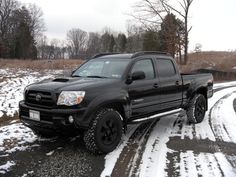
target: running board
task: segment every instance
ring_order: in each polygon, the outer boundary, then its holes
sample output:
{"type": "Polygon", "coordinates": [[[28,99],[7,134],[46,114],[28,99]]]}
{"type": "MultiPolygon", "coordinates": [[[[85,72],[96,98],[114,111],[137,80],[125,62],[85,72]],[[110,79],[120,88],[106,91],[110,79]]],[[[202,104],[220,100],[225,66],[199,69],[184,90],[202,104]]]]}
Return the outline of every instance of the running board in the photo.
{"type": "Polygon", "coordinates": [[[130,122],[128,122],[132,124],[133,123],[137,123],[151,120],[152,119],[160,118],[161,117],[170,115],[178,113],[179,113],[184,109],[177,109],[170,111],[161,113],[148,117],[134,120],[130,122]]]}

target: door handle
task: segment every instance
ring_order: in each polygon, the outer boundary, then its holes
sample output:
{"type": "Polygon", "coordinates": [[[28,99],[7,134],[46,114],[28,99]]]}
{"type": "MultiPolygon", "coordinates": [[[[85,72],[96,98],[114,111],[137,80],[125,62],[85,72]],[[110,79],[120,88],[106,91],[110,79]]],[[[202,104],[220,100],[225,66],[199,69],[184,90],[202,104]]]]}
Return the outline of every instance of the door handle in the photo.
{"type": "Polygon", "coordinates": [[[176,81],[176,85],[178,86],[179,85],[179,81],[176,81]]]}
{"type": "Polygon", "coordinates": [[[153,86],[154,88],[158,88],[159,86],[156,82],[153,86]]]}

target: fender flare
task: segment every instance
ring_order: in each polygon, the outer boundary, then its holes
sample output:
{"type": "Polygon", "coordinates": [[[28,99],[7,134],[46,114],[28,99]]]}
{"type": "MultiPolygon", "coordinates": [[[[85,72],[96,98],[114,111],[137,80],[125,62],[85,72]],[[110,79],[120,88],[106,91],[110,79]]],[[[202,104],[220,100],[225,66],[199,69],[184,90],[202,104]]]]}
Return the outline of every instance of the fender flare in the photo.
{"type": "Polygon", "coordinates": [[[131,115],[130,100],[127,93],[118,94],[116,93],[107,93],[107,94],[100,96],[94,99],[88,106],[82,117],[78,119],[76,119],[76,124],[83,127],[89,127],[89,126],[92,121],[92,115],[97,112],[100,108],[104,107],[107,105],[115,104],[119,104],[122,105],[122,109],[124,110],[123,120],[125,124],[127,120],[130,116],[131,115]]]}

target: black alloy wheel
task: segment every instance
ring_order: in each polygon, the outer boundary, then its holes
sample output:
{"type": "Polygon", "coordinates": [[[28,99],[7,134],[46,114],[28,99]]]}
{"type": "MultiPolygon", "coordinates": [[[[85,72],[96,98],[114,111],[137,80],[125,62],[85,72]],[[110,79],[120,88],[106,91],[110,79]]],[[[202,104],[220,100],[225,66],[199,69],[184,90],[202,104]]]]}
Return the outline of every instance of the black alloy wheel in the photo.
{"type": "Polygon", "coordinates": [[[114,150],[118,145],[121,139],[123,132],[123,126],[122,117],[119,112],[112,108],[101,108],[93,117],[93,121],[91,125],[84,135],[84,141],[87,148],[87,149],[93,153],[97,154],[108,153],[114,150]]]}
{"type": "Polygon", "coordinates": [[[115,122],[114,119],[108,119],[107,121],[103,122],[102,126],[101,127],[100,132],[101,136],[100,134],[101,142],[105,145],[110,145],[116,141],[118,134],[119,128],[115,122]]]}

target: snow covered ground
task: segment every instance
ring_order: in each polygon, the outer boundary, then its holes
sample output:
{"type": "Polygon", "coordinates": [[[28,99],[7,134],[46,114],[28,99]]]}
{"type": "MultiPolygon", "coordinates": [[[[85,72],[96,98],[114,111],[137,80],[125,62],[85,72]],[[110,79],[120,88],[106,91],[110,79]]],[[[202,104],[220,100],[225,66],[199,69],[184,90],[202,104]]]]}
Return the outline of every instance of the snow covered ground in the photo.
{"type": "MultiPolygon", "coordinates": [[[[203,122],[197,125],[189,125],[184,113],[164,117],[159,120],[149,123],[134,125],[130,126],[119,147],[114,151],[106,155],[104,159],[105,163],[104,169],[101,173],[101,176],[138,176],[142,177],[181,176],[227,176],[231,177],[236,176],[236,115],[233,107],[233,103],[236,98],[236,82],[229,82],[227,83],[217,84],[213,87],[218,90],[209,101],[209,109],[203,122]]],[[[41,73],[28,70],[24,71],[0,70],[0,120],[17,115],[18,107],[18,103],[23,97],[23,91],[26,85],[45,79],[51,78],[63,71],[47,71],[41,73]]],[[[41,140],[31,130],[15,120],[6,125],[0,127],[0,159],[10,157],[13,153],[21,151],[30,151],[31,148],[41,146],[37,143],[41,140]]],[[[14,168],[19,162],[10,159],[7,161],[0,161],[0,174],[6,174],[14,168]]],[[[47,153],[47,156],[54,156],[54,150],[47,153]]]]}
{"type": "Polygon", "coordinates": [[[10,69],[5,69],[7,70],[0,69],[0,119],[4,114],[7,116],[13,117],[15,113],[17,113],[18,109],[18,105],[19,101],[23,99],[23,92],[25,87],[30,84],[43,80],[47,79],[52,78],[56,75],[60,74],[63,72],[60,70],[56,71],[52,71],[48,70],[43,72],[44,73],[37,72],[30,70],[21,70],[17,71],[10,69]]]}
{"type": "MultiPolygon", "coordinates": [[[[0,69],[0,119],[6,117],[13,117],[18,114],[18,105],[19,101],[23,99],[23,92],[25,87],[30,84],[43,80],[55,77],[57,75],[61,74],[62,70],[52,71],[49,70],[41,72],[37,72],[30,70],[20,70],[16,71],[11,69],[0,69]]],[[[13,120],[10,124],[6,126],[0,127],[0,157],[5,157],[12,153],[16,151],[24,151],[30,147],[34,147],[38,144],[31,144],[37,140],[37,138],[31,130],[20,123],[16,123],[18,120],[13,120]]],[[[0,174],[3,174],[9,171],[10,167],[15,165],[15,162],[11,161],[6,162],[8,163],[2,165],[0,161],[0,174]]]]}
{"type": "Polygon", "coordinates": [[[137,143],[137,148],[133,154],[128,160],[122,157],[127,156],[126,149],[132,148],[128,139],[122,143],[128,146],[119,146],[116,150],[105,157],[105,168],[101,175],[102,177],[113,175],[117,175],[120,167],[119,161],[122,159],[122,163],[126,162],[126,168],[124,169],[124,176],[157,177],[162,176],[216,176],[227,176],[231,177],[236,176],[236,144],[235,140],[236,136],[236,114],[233,106],[233,102],[236,98],[236,82],[230,82],[232,83],[216,84],[215,88],[229,87],[234,85],[235,87],[228,88],[218,91],[214,95],[209,101],[209,109],[202,124],[192,125],[188,125],[186,116],[183,114],[178,114],[161,118],[152,129],[151,133],[148,136],[147,140],[141,138],[137,143]],[[233,146],[229,153],[224,146],[233,146]],[[117,158],[117,152],[121,152],[119,156],[121,158],[117,158]],[[143,145],[144,151],[140,151],[143,145]],[[202,143],[206,147],[201,147],[202,143]]]}

